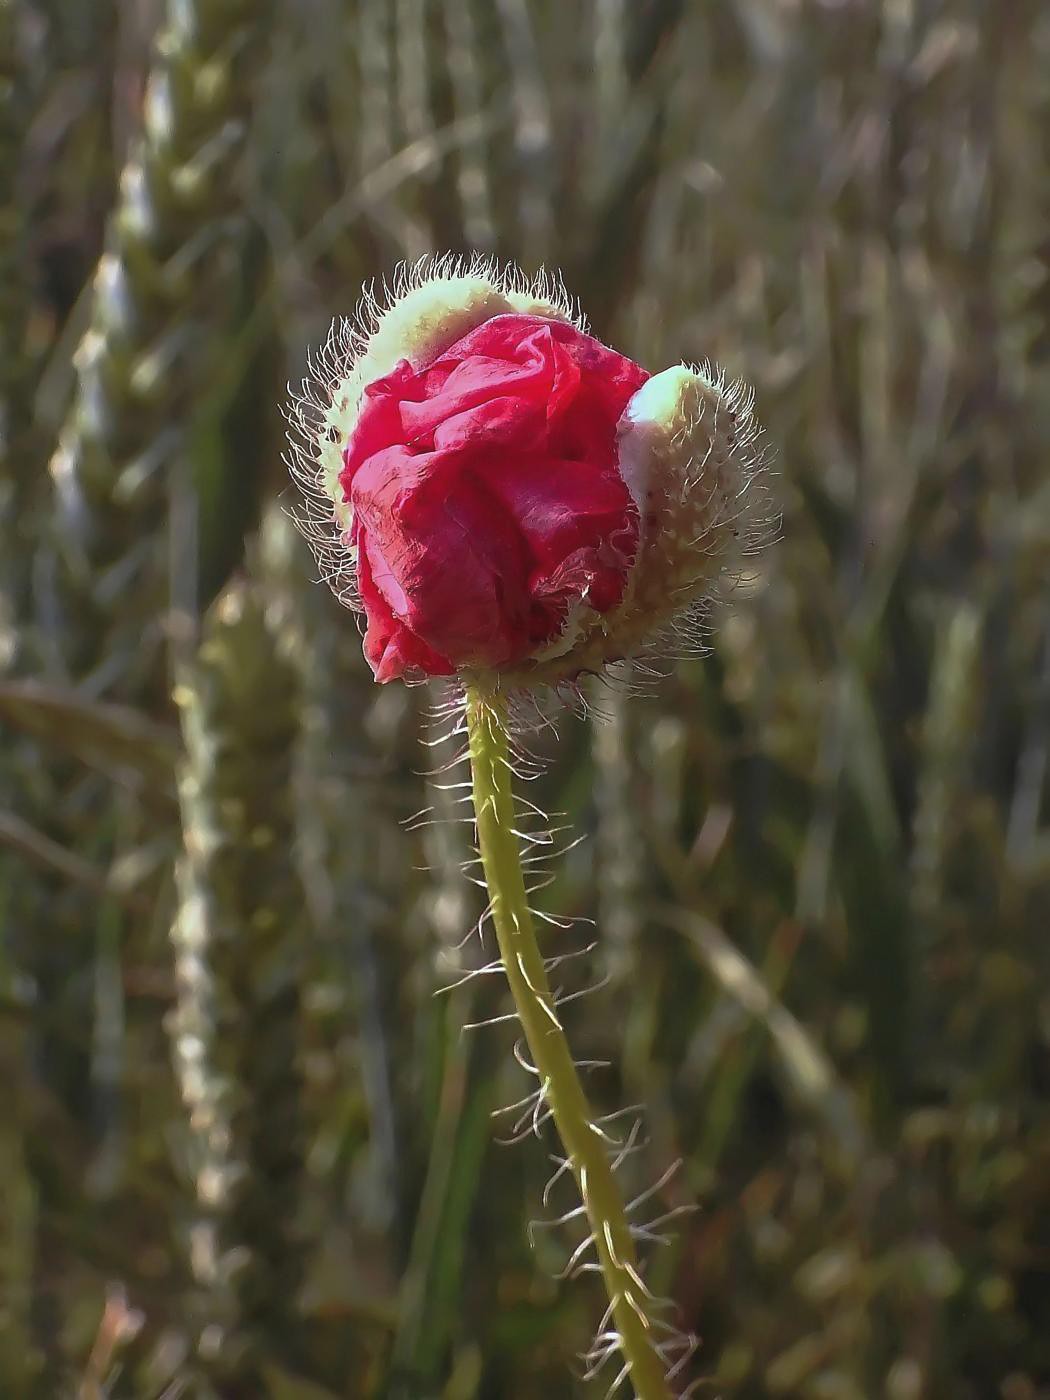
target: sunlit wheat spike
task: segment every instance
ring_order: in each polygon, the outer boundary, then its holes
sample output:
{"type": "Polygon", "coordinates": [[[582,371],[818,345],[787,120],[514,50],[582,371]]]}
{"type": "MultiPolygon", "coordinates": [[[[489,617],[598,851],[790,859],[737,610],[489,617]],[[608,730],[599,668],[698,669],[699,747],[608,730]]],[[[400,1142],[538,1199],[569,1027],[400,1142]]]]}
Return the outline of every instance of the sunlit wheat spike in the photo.
{"type": "Polygon", "coordinates": [[[171,935],[175,955],[176,1005],[171,1021],[173,1055],[187,1118],[186,1157],[196,1194],[196,1217],[190,1232],[190,1267],[198,1288],[197,1326],[220,1326],[230,1345],[208,1354],[207,1369],[218,1379],[259,1348],[265,1331],[254,1300],[282,1296],[283,1284],[299,1277],[302,1260],[291,1230],[300,1190],[304,1148],[299,1116],[301,1087],[298,1076],[299,992],[293,975],[275,981],[270,971],[274,953],[303,923],[303,895],[293,857],[295,822],[290,769],[299,727],[294,676],[277,652],[258,598],[243,587],[226,593],[209,616],[199,656],[181,672],[178,692],[187,756],[179,787],[185,838],[178,874],[179,907],[171,935]]]}
{"type": "MultiPolygon", "coordinates": [[[[77,124],[106,133],[107,156],[96,159],[90,137],[80,153],[82,166],[96,169],[89,185],[109,199],[108,113],[134,112],[129,150],[106,227],[105,250],[63,334],[81,338],[71,358],[61,355],[60,391],[51,390],[48,426],[61,419],[68,384],[72,394],[49,466],[54,495],[47,516],[47,541],[34,560],[38,578],[40,669],[64,684],[72,681],[83,699],[104,696],[147,708],[169,703],[163,656],[170,622],[167,530],[176,535],[190,513],[181,426],[212,387],[211,360],[221,338],[204,333],[222,322],[230,303],[229,251],[242,244],[242,204],[235,181],[255,76],[265,47],[258,6],[215,0],[176,0],[139,18],[165,13],[143,90],[118,55],[118,16],[124,38],[137,26],[119,6],[19,5],[30,57],[25,76],[45,79],[40,94],[52,110],[74,112],[52,80],[102,82],[77,124]],[[92,51],[64,73],[61,58],[80,44],[92,51]],[[47,43],[34,49],[34,32],[47,10],[47,43]],[[112,84],[106,74],[115,64],[124,75],[112,84]]],[[[93,999],[63,991],[61,1003],[42,985],[56,1023],[80,1026],[74,1052],[92,1064],[88,1075],[70,1079],[60,1064],[68,1049],[42,1041],[37,1050],[68,1084],[85,1083],[70,1122],[83,1123],[88,1135],[79,1174],[93,1169],[88,1139],[125,1116],[131,1087],[108,1067],[128,1052],[122,1021],[103,1000],[104,970],[93,940],[63,940],[62,895],[52,891],[49,920],[55,942],[64,941],[60,978],[65,988],[98,988],[93,999]]],[[[111,781],[52,759],[51,814],[93,812],[92,858],[113,869],[132,847],[156,838],[127,801],[115,801],[111,781]]],[[[87,910],[80,899],[72,916],[80,928],[110,927],[118,992],[121,966],[157,963],[149,921],[124,924],[101,901],[87,910]]],[[[42,263],[31,280],[45,324],[66,313],[64,292],[54,301],[42,263]]],[[[35,150],[51,210],[62,210],[67,198],[46,146],[35,150]]],[[[197,569],[184,535],[170,562],[181,580],[197,569]]],[[[44,485],[48,441],[35,443],[34,478],[44,485]]],[[[18,226],[29,228],[41,210],[38,197],[29,195],[18,226]]],[[[90,230],[94,215],[70,208],[75,230],[90,230]]],[[[19,535],[28,561],[30,518],[22,513],[19,535]]],[[[104,1177],[119,1169],[126,1147],[122,1126],[119,1148],[104,1177]]],[[[45,1194],[40,1210],[61,1223],[45,1194]]],[[[0,41],[1,66],[15,49],[0,41]]],[[[11,93],[4,93],[0,107],[11,112],[11,93]]]]}
{"type": "MultiPolygon", "coordinates": [[[[268,604],[299,672],[302,732],[297,762],[299,860],[311,922],[329,946],[342,948],[353,967],[355,985],[366,990],[379,986],[392,869],[402,871],[396,803],[385,786],[396,736],[382,719],[394,697],[373,688],[358,646],[344,644],[345,618],[324,593],[308,584],[301,568],[300,543],[281,512],[270,512],[263,525],[268,604]],[[347,712],[380,722],[381,737],[366,725],[346,723],[347,712]],[[356,829],[353,842],[343,839],[349,823],[356,829]]],[[[360,1086],[369,1121],[370,1149],[379,1209],[390,1209],[398,1194],[403,1160],[399,1123],[390,1108],[395,1093],[387,1027],[377,998],[364,990],[358,1002],[360,1086]]]]}
{"type": "Polygon", "coordinates": [[[265,49],[258,8],[248,0],[169,0],[154,51],[142,107],[142,122],[121,175],[118,202],[107,226],[106,247],[91,284],[91,323],[75,354],[75,393],[50,465],[58,504],[63,666],[79,681],[98,668],[98,683],[129,699],[156,685],[166,578],[157,567],[156,538],[173,487],[181,434],[177,429],[206,385],[209,366],[205,329],[226,304],[222,282],[238,239],[241,218],[236,176],[249,118],[253,78],[265,49]],[[115,609],[106,584],[113,571],[120,571],[122,608],[115,609]]]}

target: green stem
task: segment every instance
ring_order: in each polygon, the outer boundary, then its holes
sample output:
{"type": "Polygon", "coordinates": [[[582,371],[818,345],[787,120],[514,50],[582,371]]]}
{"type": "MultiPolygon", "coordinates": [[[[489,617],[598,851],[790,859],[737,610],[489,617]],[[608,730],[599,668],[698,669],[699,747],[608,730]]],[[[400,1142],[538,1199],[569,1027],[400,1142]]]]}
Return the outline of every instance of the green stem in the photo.
{"type": "Polygon", "coordinates": [[[543,959],[537,943],[520,861],[503,701],[470,688],[467,699],[467,717],[478,840],[503,965],[548,1106],[563,1143],[583,1199],[622,1350],[638,1400],[669,1400],[670,1393],[655,1342],[649,1302],[638,1273],[635,1252],[621,1195],[615,1180],[606,1144],[585,1095],[563,1029],[558,1021],[543,959]]]}

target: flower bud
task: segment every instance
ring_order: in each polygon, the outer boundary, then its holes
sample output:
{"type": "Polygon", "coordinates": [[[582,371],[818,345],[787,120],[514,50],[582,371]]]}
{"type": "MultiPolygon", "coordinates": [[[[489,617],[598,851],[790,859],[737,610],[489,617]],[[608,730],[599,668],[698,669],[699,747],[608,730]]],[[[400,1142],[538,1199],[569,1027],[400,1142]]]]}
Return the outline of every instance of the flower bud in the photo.
{"type": "Polygon", "coordinates": [[[318,368],[329,380],[320,393],[307,384],[295,418],[307,445],[299,455],[297,473],[331,503],[327,530],[314,517],[307,529],[338,592],[366,613],[365,653],[379,681],[457,674],[511,687],[563,683],[637,651],[665,623],[708,607],[754,533],[759,457],[749,395],[704,371],[679,365],[654,376],[590,336],[558,283],[546,278],[530,286],[517,271],[444,260],[401,274],[387,310],[368,298],[358,332],[343,325],[330,339],[318,368]]]}

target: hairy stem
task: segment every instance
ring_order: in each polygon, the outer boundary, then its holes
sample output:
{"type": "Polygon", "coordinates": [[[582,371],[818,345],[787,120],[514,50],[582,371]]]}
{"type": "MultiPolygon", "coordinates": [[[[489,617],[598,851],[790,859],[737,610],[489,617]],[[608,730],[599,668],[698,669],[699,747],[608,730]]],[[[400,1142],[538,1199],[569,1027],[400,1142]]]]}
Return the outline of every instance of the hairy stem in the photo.
{"type": "Polygon", "coordinates": [[[530,913],[518,847],[504,702],[471,688],[467,701],[467,720],[478,840],[501,956],[521,1023],[539,1075],[543,1094],[561,1138],[585,1206],[622,1351],[638,1400],[668,1400],[670,1392],[655,1344],[649,1301],[637,1270],[634,1247],[620,1191],[614,1177],[607,1144],[587,1100],[557,1014],[530,913]]]}

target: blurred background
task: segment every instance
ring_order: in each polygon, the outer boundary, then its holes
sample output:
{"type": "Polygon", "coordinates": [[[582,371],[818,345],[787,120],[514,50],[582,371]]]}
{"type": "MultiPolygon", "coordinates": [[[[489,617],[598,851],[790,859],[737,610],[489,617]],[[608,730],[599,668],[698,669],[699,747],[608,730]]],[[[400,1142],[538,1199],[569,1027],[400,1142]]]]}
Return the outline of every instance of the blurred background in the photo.
{"type": "Polygon", "coordinates": [[[1050,10],[1038,0],[578,0],[0,0],[0,1394],[6,1397],[276,1397],[280,1400],[551,1400],[606,1392],[572,1373],[603,1308],[595,1280],[556,1281],[577,1239],[569,1228],[536,1233],[551,1144],[494,1145],[511,1128],[492,1111],[528,1092],[509,1025],[460,1030],[508,1009],[495,977],[433,995],[487,955],[468,941],[482,896],[461,874],[470,828],[408,822],[419,809],[457,810],[426,772],[449,758],[432,719],[441,691],[372,686],[353,618],[332,599],[290,522],[281,404],[334,316],[351,313],[362,283],[432,250],[474,250],[560,268],[601,336],[651,368],[710,357],[752,382],[776,457],[783,529],[698,659],[681,663],[645,698],[603,695],[604,720],[567,714],[533,745],[548,766],[529,794],[583,837],[543,897],[552,916],[595,916],[598,932],[545,930],[550,953],[599,944],[575,978],[610,978],[567,1022],[600,1105],[645,1104],[646,1146],[631,1165],[640,1190],[683,1162],[654,1198],[655,1213],[698,1202],[650,1252],[649,1279],[703,1338],[690,1375],[711,1395],[819,1400],[1033,1400],[1050,1395],[1050,479],[1050,10]]]}

